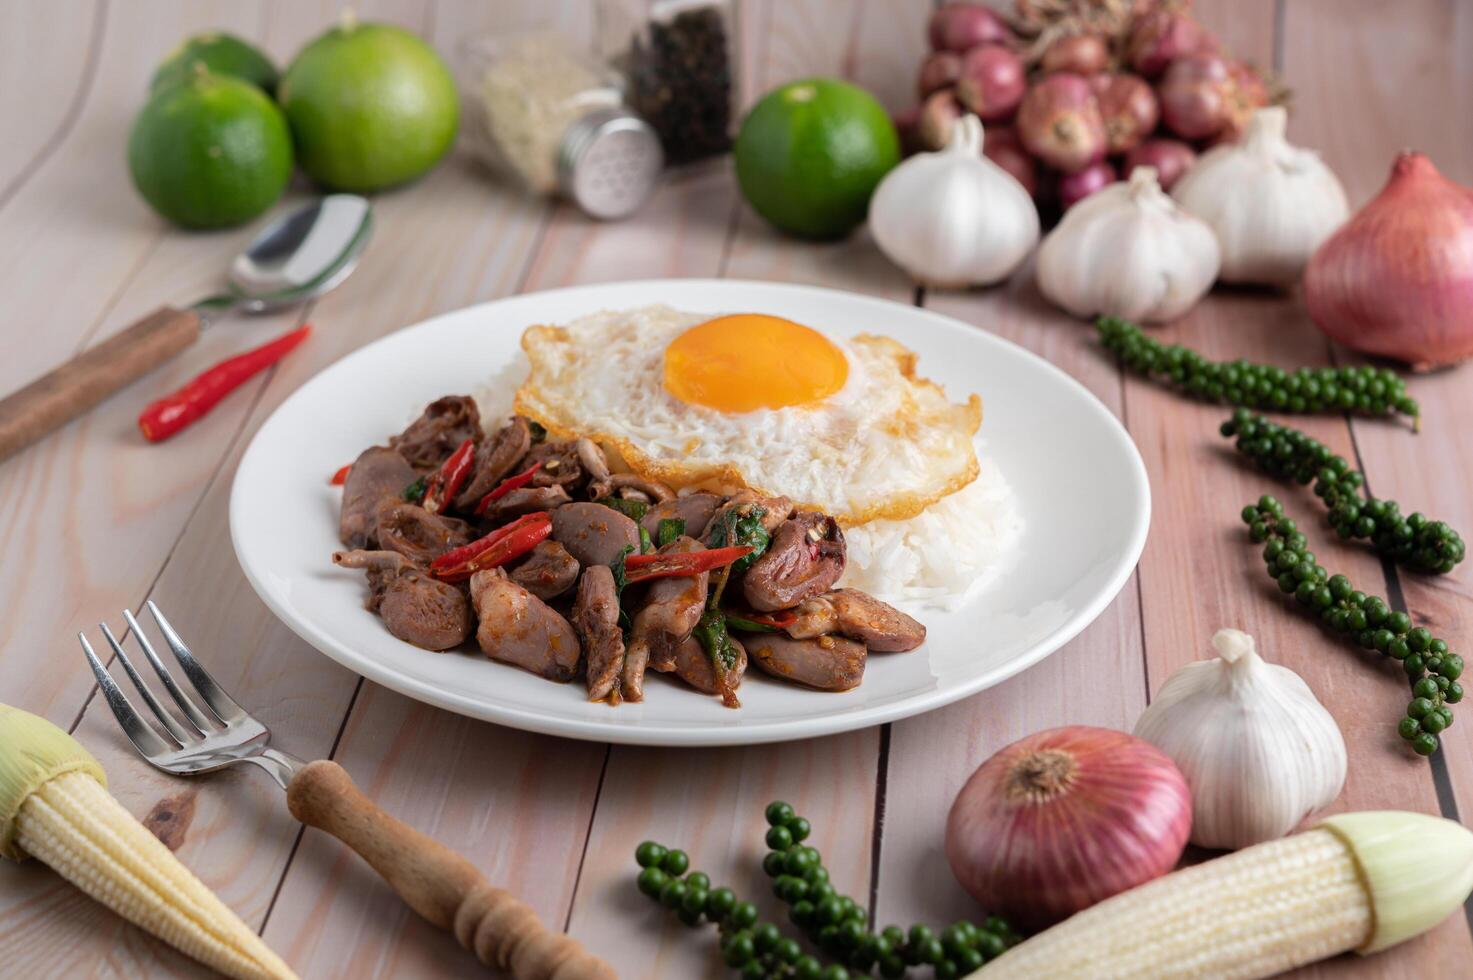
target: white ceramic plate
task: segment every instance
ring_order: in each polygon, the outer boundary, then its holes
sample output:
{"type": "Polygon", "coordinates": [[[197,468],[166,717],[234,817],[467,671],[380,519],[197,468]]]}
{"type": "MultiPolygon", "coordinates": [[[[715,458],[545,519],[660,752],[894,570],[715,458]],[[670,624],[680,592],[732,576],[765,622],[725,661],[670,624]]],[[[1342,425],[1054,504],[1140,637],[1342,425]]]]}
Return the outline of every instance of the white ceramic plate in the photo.
{"type": "Polygon", "coordinates": [[[393,334],[338,361],[295,392],[260,429],[238,468],[230,505],[231,537],[244,572],[265,603],[298,635],[331,658],[384,686],[445,709],[531,731],[624,743],[695,746],[791,740],[861,728],[929,711],[987,688],[1036,663],[1081,631],[1119,592],[1142,551],[1149,520],[1149,486],[1140,456],[1115,417],[1077,382],[1033,354],[978,329],[932,312],[853,294],[801,286],[739,281],[667,280],[589,286],[524,295],[443,315],[393,334]],[[595,311],[659,303],[694,312],[754,311],[783,316],[841,337],[863,332],[890,334],[920,354],[919,372],[942,383],[955,401],[974,391],[983,396],[985,445],[1014,490],[1025,526],[1008,568],[955,612],[925,611],[928,642],[916,653],[871,656],[862,686],[840,695],[786,685],[751,669],[742,687],[740,711],[652,674],[643,703],[614,707],[585,701],[582,684],[559,685],[473,654],[425,652],[393,638],[364,606],[363,576],[333,567],[340,491],[326,484],[331,472],[399,429],[427,402],[446,393],[471,393],[518,356],[521,329],[535,322],[561,322],[595,311]]]}

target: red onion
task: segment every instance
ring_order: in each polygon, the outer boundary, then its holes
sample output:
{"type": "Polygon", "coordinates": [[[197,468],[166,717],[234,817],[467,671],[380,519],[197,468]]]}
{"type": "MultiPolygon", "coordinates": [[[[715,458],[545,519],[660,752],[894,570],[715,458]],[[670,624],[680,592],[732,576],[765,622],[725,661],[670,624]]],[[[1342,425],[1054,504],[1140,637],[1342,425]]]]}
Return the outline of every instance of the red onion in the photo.
{"type": "Polygon", "coordinates": [[[921,150],[918,131],[921,110],[921,106],[913,106],[893,116],[892,122],[896,129],[900,141],[902,154],[908,156],[921,150]]]}
{"type": "Polygon", "coordinates": [[[1159,117],[1159,105],[1149,84],[1138,76],[1130,74],[1095,75],[1091,80],[1105,125],[1107,136],[1107,152],[1112,155],[1128,152],[1143,141],[1156,127],[1159,117]]]}
{"type": "Polygon", "coordinates": [[[933,92],[943,88],[949,88],[955,84],[961,72],[962,59],[957,53],[942,51],[930,53],[922,63],[919,71],[917,87],[919,96],[924,98],[933,92]]]}
{"type": "Polygon", "coordinates": [[[1199,50],[1205,33],[1194,19],[1185,13],[1164,9],[1155,9],[1137,17],[1132,25],[1127,45],[1128,62],[1139,74],[1152,78],[1160,74],[1179,58],[1199,50]]]}
{"type": "Polygon", "coordinates": [[[1189,140],[1205,139],[1217,135],[1229,125],[1231,111],[1229,103],[1235,88],[1227,62],[1219,56],[1210,54],[1196,54],[1181,58],[1173,63],[1160,83],[1158,94],[1164,124],[1176,135],[1189,140]]]}
{"type": "Polygon", "coordinates": [[[1065,71],[1088,76],[1105,70],[1109,60],[1109,51],[1106,42],[1097,35],[1075,35],[1061,38],[1049,44],[1042,54],[1041,63],[1042,70],[1046,73],[1065,71]]]}
{"type": "Polygon", "coordinates": [[[1075,173],[1062,175],[1057,184],[1058,199],[1061,207],[1067,209],[1074,204],[1118,179],[1115,168],[1107,161],[1101,160],[1075,173]]]}
{"type": "Polygon", "coordinates": [[[1236,60],[1228,62],[1229,85],[1227,103],[1227,121],[1223,132],[1235,140],[1242,132],[1257,109],[1269,104],[1269,93],[1267,84],[1263,77],[1254,67],[1243,61],[1236,60]]]}
{"type": "Polygon", "coordinates": [[[1127,154],[1122,169],[1122,175],[1127,178],[1137,166],[1149,166],[1156,168],[1158,181],[1163,190],[1169,190],[1176,182],[1196,161],[1197,155],[1190,145],[1174,139],[1158,138],[1145,141],[1127,154]]]}
{"type": "Polygon", "coordinates": [[[1078,74],[1062,72],[1046,76],[1034,83],[1025,94],[1018,113],[1017,128],[1024,147],[1042,162],[1065,173],[1077,171],[1102,158],[1106,147],[1105,126],[1089,81],[1078,74]]]}
{"type": "Polygon", "coordinates": [[[939,8],[931,15],[928,30],[932,50],[962,53],[980,44],[1010,44],[1013,39],[1012,32],[1001,16],[988,7],[976,3],[957,2],[939,8]]]}
{"type": "Polygon", "coordinates": [[[999,751],[980,766],[960,792],[949,814],[944,847],[952,870],[964,888],[986,908],[1026,930],[1041,929],[1097,902],[1169,872],[1181,857],[1191,826],[1191,796],[1184,778],[1169,757],[1145,741],[1125,733],[1084,726],[1070,726],[1033,734],[999,751]]]}
{"type": "Polygon", "coordinates": [[[1038,178],[1037,167],[1032,157],[1026,152],[1013,129],[1006,127],[987,127],[984,133],[984,155],[1015,178],[1031,196],[1035,196],[1038,189],[1038,178]]]}
{"type": "Polygon", "coordinates": [[[1387,186],[1316,250],[1305,271],[1303,286],[1308,313],[1324,333],[1352,349],[1409,363],[1416,370],[1425,370],[1473,358],[1473,191],[1443,177],[1425,154],[1404,151],[1396,158],[1387,186]]]}
{"type": "Polygon", "coordinates": [[[988,44],[972,48],[962,58],[959,80],[956,87],[957,95],[964,106],[976,114],[985,122],[1001,121],[1010,117],[1017,108],[1025,91],[1025,69],[1022,59],[1014,52],[1000,45],[988,44]]]}
{"type": "Polygon", "coordinates": [[[936,91],[921,104],[916,134],[919,147],[924,150],[936,151],[945,147],[950,141],[955,123],[965,112],[951,89],[936,91]]]}

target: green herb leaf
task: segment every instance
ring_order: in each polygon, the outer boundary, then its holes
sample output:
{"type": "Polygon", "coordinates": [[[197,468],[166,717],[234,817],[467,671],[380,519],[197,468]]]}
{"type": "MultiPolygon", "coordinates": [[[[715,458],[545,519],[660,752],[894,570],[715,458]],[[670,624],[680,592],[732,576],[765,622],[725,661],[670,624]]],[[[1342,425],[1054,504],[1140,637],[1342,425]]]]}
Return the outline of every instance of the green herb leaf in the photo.
{"type": "Polygon", "coordinates": [[[685,534],[686,530],[686,522],[679,518],[666,518],[659,521],[656,539],[658,547],[664,547],[685,534]]]}
{"type": "Polygon", "coordinates": [[[730,670],[735,668],[737,661],[736,651],[728,632],[726,616],[719,610],[708,608],[702,614],[694,633],[713,662],[721,670],[730,670]]]}
{"type": "Polygon", "coordinates": [[[636,521],[642,520],[649,510],[649,505],[642,501],[613,497],[606,497],[598,502],[608,507],[615,510],[636,521]]]}
{"type": "Polygon", "coordinates": [[[729,627],[745,632],[780,632],[777,627],[764,623],[760,623],[727,613],[726,618],[729,627]]]}
{"type": "Polygon", "coordinates": [[[531,441],[534,444],[543,443],[547,437],[547,431],[545,427],[536,421],[530,420],[528,422],[531,441]]]}
{"type": "Polygon", "coordinates": [[[428,488],[429,476],[427,473],[408,485],[401,494],[406,502],[417,504],[422,503],[428,488]]]}
{"type": "Polygon", "coordinates": [[[620,604],[619,622],[626,635],[631,627],[631,622],[627,613],[622,606],[622,594],[628,584],[626,565],[627,557],[634,552],[633,546],[626,545],[620,553],[609,565],[613,576],[616,595],[616,602],[620,604]]]}
{"type": "Polygon", "coordinates": [[[656,551],[656,547],[647,530],[643,525],[639,525],[639,536],[641,544],[641,554],[649,554],[656,551]]]}
{"type": "Polygon", "coordinates": [[[730,546],[749,546],[754,550],[730,566],[733,572],[740,572],[751,566],[768,548],[770,537],[762,525],[762,518],[766,512],[765,508],[755,507],[741,514],[734,508],[725,511],[720,521],[712,529],[710,536],[710,547],[715,548],[730,546]]]}

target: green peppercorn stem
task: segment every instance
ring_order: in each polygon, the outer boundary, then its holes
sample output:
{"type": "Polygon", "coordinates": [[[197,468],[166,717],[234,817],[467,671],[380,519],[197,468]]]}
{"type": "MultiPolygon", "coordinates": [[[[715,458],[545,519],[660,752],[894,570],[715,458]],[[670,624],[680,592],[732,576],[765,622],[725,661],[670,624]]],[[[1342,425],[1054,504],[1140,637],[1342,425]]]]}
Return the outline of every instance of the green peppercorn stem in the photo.
{"type": "Polygon", "coordinates": [[[1287,369],[1243,361],[1215,362],[1184,346],[1164,344],[1146,335],[1138,325],[1115,317],[1100,317],[1096,324],[1102,344],[1120,357],[1123,364],[1133,372],[1201,400],[1290,413],[1353,413],[1377,416],[1399,414],[1412,418],[1415,429],[1420,427],[1419,406],[1407,395],[1404,380],[1390,370],[1365,366],[1287,369]]]}
{"type": "Polygon", "coordinates": [[[1251,539],[1263,545],[1262,555],[1271,578],[1302,607],[1316,613],[1324,626],[1353,640],[1364,649],[1375,650],[1401,663],[1413,695],[1396,729],[1418,755],[1430,756],[1439,749],[1438,734],[1453,723],[1451,706],[1463,698],[1463,689],[1457,680],[1464,669],[1463,659],[1424,627],[1414,627],[1408,613],[1392,610],[1385,599],[1356,590],[1346,575],[1330,575],[1308,549],[1308,540],[1275,497],[1266,495],[1241,511],[1251,539]]]}
{"type": "Polygon", "coordinates": [[[1327,509],[1328,522],[1340,538],[1368,540],[1376,551],[1412,570],[1430,573],[1449,573],[1465,556],[1465,544],[1457,532],[1444,522],[1431,520],[1419,513],[1403,516],[1396,501],[1363,497],[1364,476],[1324,444],[1293,428],[1275,423],[1241,407],[1220,428],[1221,435],[1234,439],[1237,450],[1271,475],[1303,485],[1314,484],[1314,491],[1327,509]]]}

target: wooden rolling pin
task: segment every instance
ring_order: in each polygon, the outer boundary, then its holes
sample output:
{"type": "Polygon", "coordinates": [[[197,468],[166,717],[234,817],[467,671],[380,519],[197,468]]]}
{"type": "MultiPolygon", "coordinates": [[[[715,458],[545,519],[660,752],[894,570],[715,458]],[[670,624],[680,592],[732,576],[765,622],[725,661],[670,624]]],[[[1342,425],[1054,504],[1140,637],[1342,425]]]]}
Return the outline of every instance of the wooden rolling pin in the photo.
{"type": "Polygon", "coordinates": [[[416,912],[436,927],[452,931],[461,945],[473,952],[481,963],[510,973],[517,980],[617,980],[614,970],[566,934],[548,929],[529,906],[504,890],[491,886],[471,863],[444,845],[387,814],[359,791],[344,769],[334,762],[323,760],[308,763],[292,780],[287,788],[289,810],[300,821],[334,835],[363,857],[416,912]]]}

